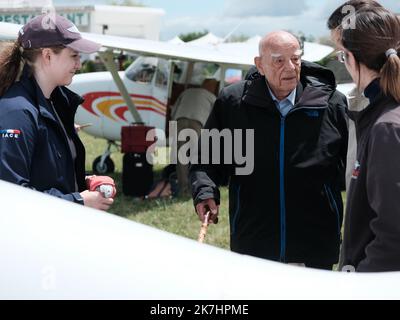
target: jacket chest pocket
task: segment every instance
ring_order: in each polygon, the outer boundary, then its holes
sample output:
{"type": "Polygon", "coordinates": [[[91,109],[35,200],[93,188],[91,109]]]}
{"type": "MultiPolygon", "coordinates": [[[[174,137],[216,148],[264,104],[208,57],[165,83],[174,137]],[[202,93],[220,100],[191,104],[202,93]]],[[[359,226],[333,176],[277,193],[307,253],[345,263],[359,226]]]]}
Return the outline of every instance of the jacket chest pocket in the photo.
{"type": "Polygon", "coordinates": [[[60,146],[55,142],[57,138],[56,133],[46,127],[41,130],[40,152],[38,156],[42,164],[43,174],[49,175],[53,175],[56,180],[63,179],[63,169],[65,158],[64,152],[60,146]]]}
{"type": "Polygon", "coordinates": [[[62,170],[64,159],[65,161],[65,157],[60,149],[61,148],[58,148],[56,144],[52,143],[50,143],[51,154],[51,158],[54,160],[52,162],[55,170],[56,170],[58,179],[59,178],[62,178],[63,170],[62,170]]]}
{"type": "Polygon", "coordinates": [[[290,162],[295,166],[300,168],[309,167],[315,165],[321,165],[328,161],[332,161],[339,156],[341,146],[343,142],[340,134],[338,130],[329,120],[325,114],[326,110],[315,111],[311,114],[312,110],[298,110],[299,115],[293,122],[287,137],[287,151],[290,158],[290,162]],[[309,112],[312,116],[308,116],[305,112],[309,112]]]}
{"type": "Polygon", "coordinates": [[[311,146],[313,147],[319,144],[324,143],[324,114],[325,110],[314,110],[305,109],[297,111],[286,120],[287,122],[286,126],[287,130],[287,140],[290,145],[296,148],[300,145],[311,146]]]}

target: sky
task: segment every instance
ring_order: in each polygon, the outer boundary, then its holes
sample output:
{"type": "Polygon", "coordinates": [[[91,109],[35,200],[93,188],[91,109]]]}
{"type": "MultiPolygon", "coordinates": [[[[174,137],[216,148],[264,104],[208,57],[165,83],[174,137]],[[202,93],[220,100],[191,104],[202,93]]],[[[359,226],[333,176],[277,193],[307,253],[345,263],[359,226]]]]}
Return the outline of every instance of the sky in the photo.
{"type": "MultiPolygon", "coordinates": [[[[223,38],[230,33],[234,35],[244,35],[248,36],[263,35],[271,31],[281,29],[290,30],[294,32],[302,32],[308,36],[318,37],[329,35],[326,25],[326,21],[329,16],[345,0],[223,0],[138,0],[146,6],[164,9],[166,14],[162,19],[162,28],[160,34],[160,40],[168,40],[179,34],[184,33],[207,30],[223,38]]],[[[70,5],[89,4],[106,4],[107,0],[98,1],[64,0],[53,0],[56,5],[66,3],[70,5]]],[[[400,0],[380,0],[379,2],[391,10],[400,13],[400,0]]]]}

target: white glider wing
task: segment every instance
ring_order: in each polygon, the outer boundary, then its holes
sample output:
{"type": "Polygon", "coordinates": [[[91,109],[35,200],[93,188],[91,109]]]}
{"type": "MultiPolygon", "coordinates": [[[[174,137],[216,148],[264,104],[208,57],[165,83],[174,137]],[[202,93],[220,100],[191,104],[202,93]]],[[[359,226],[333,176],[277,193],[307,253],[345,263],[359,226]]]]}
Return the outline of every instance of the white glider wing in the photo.
{"type": "MultiPolygon", "coordinates": [[[[90,40],[100,43],[105,48],[123,50],[141,55],[196,62],[207,62],[219,64],[227,68],[247,69],[254,64],[254,58],[258,53],[258,42],[208,44],[194,45],[190,43],[175,43],[140,39],[88,33],[82,33],[82,36],[90,40]]],[[[331,47],[313,43],[305,42],[304,52],[303,60],[316,61],[322,59],[333,51],[331,47]]],[[[7,39],[15,39],[19,30],[23,26],[7,23],[0,23],[0,38],[7,39]]]]}
{"type": "Polygon", "coordinates": [[[322,271],[291,266],[238,254],[206,245],[152,228],[106,213],[75,204],[15,185],[0,181],[0,192],[2,199],[0,214],[0,299],[206,299],[210,300],[231,299],[400,299],[400,272],[361,274],[322,271]],[[205,275],[205,270],[212,270],[212,277],[205,275]]]}
{"type": "MultiPolygon", "coordinates": [[[[253,58],[246,55],[242,55],[235,53],[220,52],[217,47],[210,50],[210,47],[197,47],[186,44],[177,44],[165,42],[141,39],[113,36],[88,33],[82,33],[82,37],[100,43],[104,48],[128,51],[136,54],[172,59],[190,61],[215,63],[242,69],[248,69],[253,63],[253,58]]],[[[0,38],[10,40],[15,39],[22,25],[11,24],[7,23],[0,23],[0,38]]]]}

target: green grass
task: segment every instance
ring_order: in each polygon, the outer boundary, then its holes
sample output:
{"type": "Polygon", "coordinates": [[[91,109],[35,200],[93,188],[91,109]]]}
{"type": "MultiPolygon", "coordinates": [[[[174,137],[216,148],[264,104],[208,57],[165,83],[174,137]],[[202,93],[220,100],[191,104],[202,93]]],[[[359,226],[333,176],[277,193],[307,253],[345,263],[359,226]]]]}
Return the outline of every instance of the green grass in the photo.
{"type": "MultiPolygon", "coordinates": [[[[115,164],[115,173],[110,175],[115,181],[117,185],[117,195],[114,203],[110,209],[109,212],[128,219],[195,240],[197,239],[201,224],[195,213],[192,200],[188,198],[160,199],[154,200],[142,200],[123,195],[121,178],[122,168],[122,154],[113,146],[113,152],[111,156],[115,164]]],[[[223,248],[229,249],[229,232],[228,209],[228,193],[227,188],[221,188],[221,205],[218,225],[210,225],[207,234],[205,241],[208,244],[223,248]]],[[[95,158],[103,153],[107,146],[106,141],[102,139],[96,139],[81,131],[80,136],[86,148],[86,171],[91,173],[92,167],[92,163],[95,158]]],[[[156,165],[154,169],[156,178],[160,176],[162,166],[156,165]]],[[[161,155],[165,150],[159,150],[161,155]]]]}

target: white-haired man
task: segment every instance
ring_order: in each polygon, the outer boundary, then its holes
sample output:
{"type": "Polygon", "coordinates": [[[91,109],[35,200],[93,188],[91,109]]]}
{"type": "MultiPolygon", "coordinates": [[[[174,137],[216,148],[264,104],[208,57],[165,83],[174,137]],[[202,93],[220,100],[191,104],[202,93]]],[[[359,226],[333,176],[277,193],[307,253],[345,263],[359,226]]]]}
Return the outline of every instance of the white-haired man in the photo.
{"type": "Polygon", "coordinates": [[[199,217],[203,221],[207,211],[211,211],[211,222],[217,222],[219,200],[218,180],[227,174],[230,178],[229,210],[231,231],[231,249],[236,252],[288,263],[294,263],[328,270],[338,261],[343,208],[341,193],[341,184],[345,166],[348,134],[345,111],[347,106],[345,97],[337,91],[333,73],[319,65],[301,60],[301,47],[298,39],[286,31],[277,31],[267,35],[260,41],[259,56],[254,59],[258,73],[249,75],[248,80],[226,87],[218,97],[205,128],[222,130],[254,129],[254,170],[250,175],[242,176],[236,174],[239,163],[221,165],[201,164],[191,166],[191,177],[194,203],[199,217]]]}

